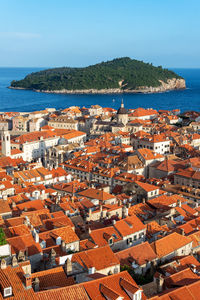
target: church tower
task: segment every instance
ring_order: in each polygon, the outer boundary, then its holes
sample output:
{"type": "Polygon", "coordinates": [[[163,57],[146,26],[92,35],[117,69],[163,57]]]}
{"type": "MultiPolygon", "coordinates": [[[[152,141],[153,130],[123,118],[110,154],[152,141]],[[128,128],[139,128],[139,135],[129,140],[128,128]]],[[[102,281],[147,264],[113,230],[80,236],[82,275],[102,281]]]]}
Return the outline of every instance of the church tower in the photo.
{"type": "Polygon", "coordinates": [[[128,122],[128,113],[127,111],[124,107],[123,98],[121,102],[121,106],[118,110],[117,113],[117,122],[120,123],[122,123],[125,127],[128,122]]]}
{"type": "Polygon", "coordinates": [[[8,131],[5,131],[4,128],[1,132],[1,143],[2,151],[1,151],[3,155],[8,156],[12,155],[11,154],[10,138],[10,135],[8,131]]]}

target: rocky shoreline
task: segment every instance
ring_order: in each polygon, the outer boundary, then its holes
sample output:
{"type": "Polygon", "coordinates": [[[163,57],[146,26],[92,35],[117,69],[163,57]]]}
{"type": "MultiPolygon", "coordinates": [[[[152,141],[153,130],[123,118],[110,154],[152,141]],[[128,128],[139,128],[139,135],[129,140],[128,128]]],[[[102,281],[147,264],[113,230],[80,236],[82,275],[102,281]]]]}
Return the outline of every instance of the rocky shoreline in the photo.
{"type": "MultiPolygon", "coordinates": [[[[38,92],[56,94],[114,94],[133,93],[131,94],[140,93],[158,93],[170,91],[175,90],[179,90],[184,89],[186,88],[186,84],[184,79],[180,79],[173,78],[167,80],[169,81],[165,82],[161,80],[160,81],[161,85],[157,87],[149,87],[145,86],[139,87],[138,88],[134,90],[117,88],[111,89],[103,89],[99,90],[97,89],[77,90],[65,90],[67,89],[59,90],[52,90],[54,91],[48,90],[39,90],[33,89],[33,91],[38,92]]],[[[8,88],[13,89],[26,90],[25,88],[17,87],[13,87],[11,86],[8,88]]]]}

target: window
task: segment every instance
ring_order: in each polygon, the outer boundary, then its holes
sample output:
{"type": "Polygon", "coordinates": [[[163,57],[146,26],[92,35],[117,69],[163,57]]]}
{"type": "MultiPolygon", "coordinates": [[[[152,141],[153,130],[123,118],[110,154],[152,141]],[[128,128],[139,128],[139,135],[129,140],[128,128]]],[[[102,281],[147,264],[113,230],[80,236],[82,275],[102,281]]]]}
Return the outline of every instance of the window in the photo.
{"type": "Polygon", "coordinates": [[[7,287],[9,288],[4,288],[4,297],[11,296],[12,294],[12,287],[7,287]]]}
{"type": "Polygon", "coordinates": [[[109,244],[112,245],[113,243],[113,239],[111,239],[113,238],[109,239],[109,244]]]}

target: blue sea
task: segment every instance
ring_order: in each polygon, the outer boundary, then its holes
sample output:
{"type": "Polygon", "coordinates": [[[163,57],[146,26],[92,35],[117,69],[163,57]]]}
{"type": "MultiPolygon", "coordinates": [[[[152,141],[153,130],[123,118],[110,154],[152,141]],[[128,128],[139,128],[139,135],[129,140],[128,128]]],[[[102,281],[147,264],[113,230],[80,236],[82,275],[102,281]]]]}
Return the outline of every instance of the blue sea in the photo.
{"type": "Polygon", "coordinates": [[[58,109],[62,109],[72,105],[88,107],[93,104],[98,104],[104,107],[112,107],[117,109],[120,105],[122,97],[126,108],[135,108],[139,107],[161,109],[167,109],[169,110],[177,108],[183,112],[187,110],[193,110],[200,111],[200,69],[172,69],[177,73],[183,77],[186,81],[187,89],[178,91],[172,91],[164,93],[152,94],[147,94],[99,95],[75,95],[53,94],[39,93],[32,91],[7,89],[12,80],[18,80],[24,78],[27,74],[41,70],[37,68],[0,68],[0,111],[21,111],[21,112],[38,110],[51,107],[58,109]]]}

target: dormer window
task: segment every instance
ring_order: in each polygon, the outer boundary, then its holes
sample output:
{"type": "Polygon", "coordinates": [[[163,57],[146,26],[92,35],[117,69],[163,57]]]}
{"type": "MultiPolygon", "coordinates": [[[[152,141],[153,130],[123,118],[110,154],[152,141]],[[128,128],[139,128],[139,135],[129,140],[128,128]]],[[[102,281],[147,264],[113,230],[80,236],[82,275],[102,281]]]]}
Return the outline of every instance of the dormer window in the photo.
{"type": "Polygon", "coordinates": [[[4,297],[7,297],[12,296],[12,287],[6,287],[8,288],[4,288],[4,297]]]}
{"type": "Polygon", "coordinates": [[[56,240],[56,245],[61,245],[61,237],[57,237],[56,240]]]}
{"type": "Polygon", "coordinates": [[[109,244],[112,245],[113,243],[113,239],[111,237],[109,240],[109,244]]]}

